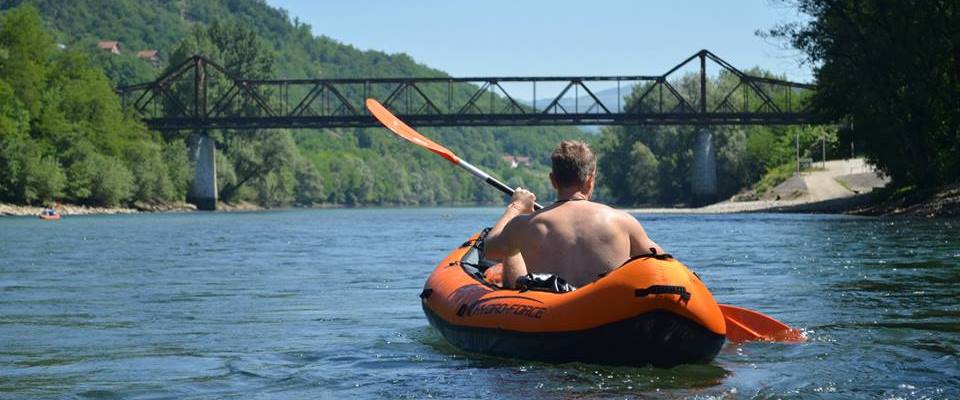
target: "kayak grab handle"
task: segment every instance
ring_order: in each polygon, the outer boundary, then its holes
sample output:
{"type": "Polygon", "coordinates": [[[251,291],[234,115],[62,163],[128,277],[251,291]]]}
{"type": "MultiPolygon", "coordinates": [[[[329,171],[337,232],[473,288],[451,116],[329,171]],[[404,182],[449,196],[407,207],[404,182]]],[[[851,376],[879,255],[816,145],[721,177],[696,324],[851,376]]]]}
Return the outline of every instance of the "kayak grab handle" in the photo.
{"type": "Polygon", "coordinates": [[[642,288],[635,289],[635,297],[644,297],[653,294],[653,295],[668,294],[679,295],[681,299],[684,303],[689,302],[692,294],[686,290],[686,288],[682,286],[660,285],[653,285],[646,288],[642,288]]]}

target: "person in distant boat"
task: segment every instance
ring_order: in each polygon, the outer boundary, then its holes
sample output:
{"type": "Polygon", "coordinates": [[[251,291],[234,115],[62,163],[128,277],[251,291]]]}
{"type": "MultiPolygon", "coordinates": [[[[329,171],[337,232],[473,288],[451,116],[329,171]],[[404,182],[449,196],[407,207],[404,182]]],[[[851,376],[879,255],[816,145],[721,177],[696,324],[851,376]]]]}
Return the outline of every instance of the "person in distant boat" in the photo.
{"type": "Polygon", "coordinates": [[[496,222],[485,240],[485,258],[503,260],[503,286],[512,289],[517,278],[530,273],[552,273],[578,287],[591,282],[621,265],[632,257],[652,253],[663,253],[662,248],[649,238],[639,221],[630,214],[590,200],[596,184],[596,157],[585,142],[577,141],[563,141],[551,154],[552,169],[550,180],[557,194],[556,203],[534,212],[535,194],[518,187],[502,217],[496,222]]]}

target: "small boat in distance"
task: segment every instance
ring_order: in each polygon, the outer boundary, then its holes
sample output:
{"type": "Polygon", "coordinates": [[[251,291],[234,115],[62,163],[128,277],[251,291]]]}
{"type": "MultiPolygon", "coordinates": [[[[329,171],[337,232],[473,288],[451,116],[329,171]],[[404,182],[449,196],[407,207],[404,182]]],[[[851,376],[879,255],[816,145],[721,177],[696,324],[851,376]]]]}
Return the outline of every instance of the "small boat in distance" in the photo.
{"type": "Polygon", "coordinates": [[[55,209],[51,208],[46,208],[37,216],[41,219],[46,220],[60,220],[61,216],[55,209]]]}

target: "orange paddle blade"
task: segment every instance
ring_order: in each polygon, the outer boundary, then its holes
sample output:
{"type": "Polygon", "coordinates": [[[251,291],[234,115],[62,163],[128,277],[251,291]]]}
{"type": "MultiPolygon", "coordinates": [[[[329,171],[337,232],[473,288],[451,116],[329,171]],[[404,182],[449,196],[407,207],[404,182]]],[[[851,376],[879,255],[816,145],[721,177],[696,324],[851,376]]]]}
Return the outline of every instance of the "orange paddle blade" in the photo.
{"type": "Polygon", "coordinates": [[[730,305],[720,304],[727,327],[727,339],[733,342],[755,341],[802,342],[807,339],[800,330],[792,328],[770,317],[755,311],[730,305]]]}
{"type": "Polygon", "coordinates": [[[427,149],[445,158],[455,165],[460,164],[460,159],[453,152],[425,137],[399,119],[375,99],[366,99],[366,106],[375,118],[388,129],[404,139],[427,149]]]}

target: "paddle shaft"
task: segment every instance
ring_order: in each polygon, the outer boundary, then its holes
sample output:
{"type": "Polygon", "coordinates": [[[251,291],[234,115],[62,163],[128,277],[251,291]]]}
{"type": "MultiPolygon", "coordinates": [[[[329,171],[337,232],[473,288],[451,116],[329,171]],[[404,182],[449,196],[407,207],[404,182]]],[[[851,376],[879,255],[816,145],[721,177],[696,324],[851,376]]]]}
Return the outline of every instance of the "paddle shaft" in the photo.
{"type": "MultiPolygon", "coordinates": [[[[459,162],[455,164],[457,165],[471,173],[471,174],[504,193],[510,196],[514,194],[515,190],[466,161],[458,158],[459,162]]],[[[534,209],[537,210],[544,208],[540,204],[535,202],[534,205],[534,209]]]]}

